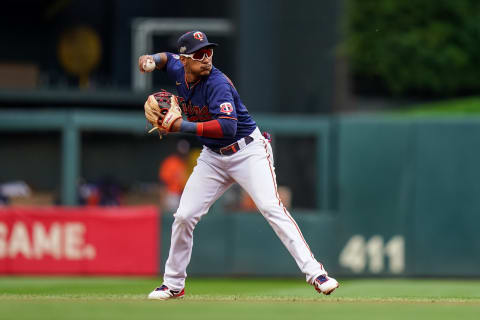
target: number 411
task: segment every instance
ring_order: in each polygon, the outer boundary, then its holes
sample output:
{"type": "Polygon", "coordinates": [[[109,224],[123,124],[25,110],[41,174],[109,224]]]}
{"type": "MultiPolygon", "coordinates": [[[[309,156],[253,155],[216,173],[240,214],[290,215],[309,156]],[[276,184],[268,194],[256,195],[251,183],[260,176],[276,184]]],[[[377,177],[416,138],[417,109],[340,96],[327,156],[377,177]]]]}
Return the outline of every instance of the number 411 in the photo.
{"type": "Polygon", "coordinates": [[[368,271],[375,274],[384,271],[385,257],[388,257],[389,263],[388,271],[395,274],[403,273],[405,266],[405,253],[404,237],[400,235],[393,236],[387,243],[384,243],[383,237],[379,235],[374,235],[367,242],[362,235],[354,235],[349,240],[343,249],[340,255],[339,260],[340,266],[351,269],[355,273],[360,273],[364,271],[368,261],[368,271]]]}

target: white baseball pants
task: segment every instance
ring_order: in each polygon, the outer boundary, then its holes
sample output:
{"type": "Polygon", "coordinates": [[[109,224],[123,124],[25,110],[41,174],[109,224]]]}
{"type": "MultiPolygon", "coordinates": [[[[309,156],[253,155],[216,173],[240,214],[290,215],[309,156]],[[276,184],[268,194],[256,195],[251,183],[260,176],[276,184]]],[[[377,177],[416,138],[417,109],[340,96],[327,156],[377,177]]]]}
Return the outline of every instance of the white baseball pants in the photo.
{"type": "Polygon", "coordinates": [[[180,200],[179,208],[174,215],[175,219],[173,223],[169,256],[166,263],[163,284],[174,290],[180,290],[185,287],[186,269],[190,261],[193,243],[193,230],[203,215],[207,213],[211,205],[231,186],[233,182],[237,182],[251,197],[262,214],[293,257],[301,271],[306,275],[307,282],[312,283],[320,275],[326,273],[322,265],[315,259],[298,226],[292,217],[283,205],[278,194],[271,146],[257,128],[251,135],[255,140],[232,155],[228,156],[220,155],[204,147],[198,159],[197,164],[188,180],[180,200]]]}

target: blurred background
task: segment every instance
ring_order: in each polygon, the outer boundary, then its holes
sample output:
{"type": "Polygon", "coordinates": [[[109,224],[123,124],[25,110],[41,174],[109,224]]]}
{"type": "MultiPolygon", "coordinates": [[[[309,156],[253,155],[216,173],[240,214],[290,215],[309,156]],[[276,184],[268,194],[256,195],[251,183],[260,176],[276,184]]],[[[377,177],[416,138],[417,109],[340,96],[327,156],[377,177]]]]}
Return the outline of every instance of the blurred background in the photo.
{"type": "MultiPolygon", "coordinates": [[[[195,164],[201,146],[193,136],[171,135],[162,141],[147,132],[142,106],[148,94],[162,89],[175,90],[162,71],[147,75],[137,72],[137,60],[140,55],[175,50],[176,39],[187,30],[203,30],[217,47],[213,63],[231,78],[262,131],[271,132],[280,196],[299,224],[312,250],[331,272],[343,275],[418,276],[480,276],[480,241],[475,227],[480,223],[480,150],[480,97],[480,2],[473,0],[444,1],[360,0],[265,0],[197,1],[119,0],[80,1],[76,0],[5,0],[0,22],[2,49],[0,53],[0,209],[49,206],[116,207],[153,205],[161,213],[159,225],[159,273],[167,254],[172,217],[185,182],[195,164]]],[[[199,225],[190,273],[197,274],[240,274],[289,275],[298,273],[296,266],[248,197],[238,186],[233,186],[214,206],[199,225]]],[[[8,242],[13,232],[13,223],[3,239],[8,242]]]]}

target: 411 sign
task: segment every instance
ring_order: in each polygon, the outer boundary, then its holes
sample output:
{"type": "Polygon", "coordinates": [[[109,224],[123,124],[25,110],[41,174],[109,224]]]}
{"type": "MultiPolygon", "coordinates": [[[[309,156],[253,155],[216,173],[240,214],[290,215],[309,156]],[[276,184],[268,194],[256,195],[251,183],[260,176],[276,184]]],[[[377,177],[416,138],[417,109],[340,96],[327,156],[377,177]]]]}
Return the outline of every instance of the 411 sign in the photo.
{"type": "Polygon", "coordinates": [[[368,272],[375,274],[381,273],[386,271],[395,274],[400,274],[404,272],[405,266],[405,248],[404,237],[400,235],[393,236],[390,240],[385,243],[383,237],[379,235],[374,235],[368,241],[361,235],[353,235],[346,244],[341,253],[339,259],[340,266],[350,269],[355,273],[361,273],[365,272],[368,264],[368,272]],[[386,268],[385,263],[388,259],[388,267],[386,268]]]}

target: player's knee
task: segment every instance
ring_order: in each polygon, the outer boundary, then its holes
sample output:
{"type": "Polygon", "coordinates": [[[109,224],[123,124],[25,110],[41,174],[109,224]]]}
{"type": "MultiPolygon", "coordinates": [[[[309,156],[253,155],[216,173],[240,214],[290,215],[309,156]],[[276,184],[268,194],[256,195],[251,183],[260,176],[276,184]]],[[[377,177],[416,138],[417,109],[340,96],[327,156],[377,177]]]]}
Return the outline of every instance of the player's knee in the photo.
{"type": "Polygon", "coordinates": [[[194,215],[189,214],[185,212],[178,212],[174,215],[175,219],[175,223],[192,227],[195,226],[198,221],[195,220],[197,220],[194,215]]]}
{"type": "Polygon", "coordinates": [[[275,202],[259,202],[261,203],[257,203],[257,207],[261,213],[265,216],[271,215],[280,208],[278,202],[274,203],[275,202]]]}

